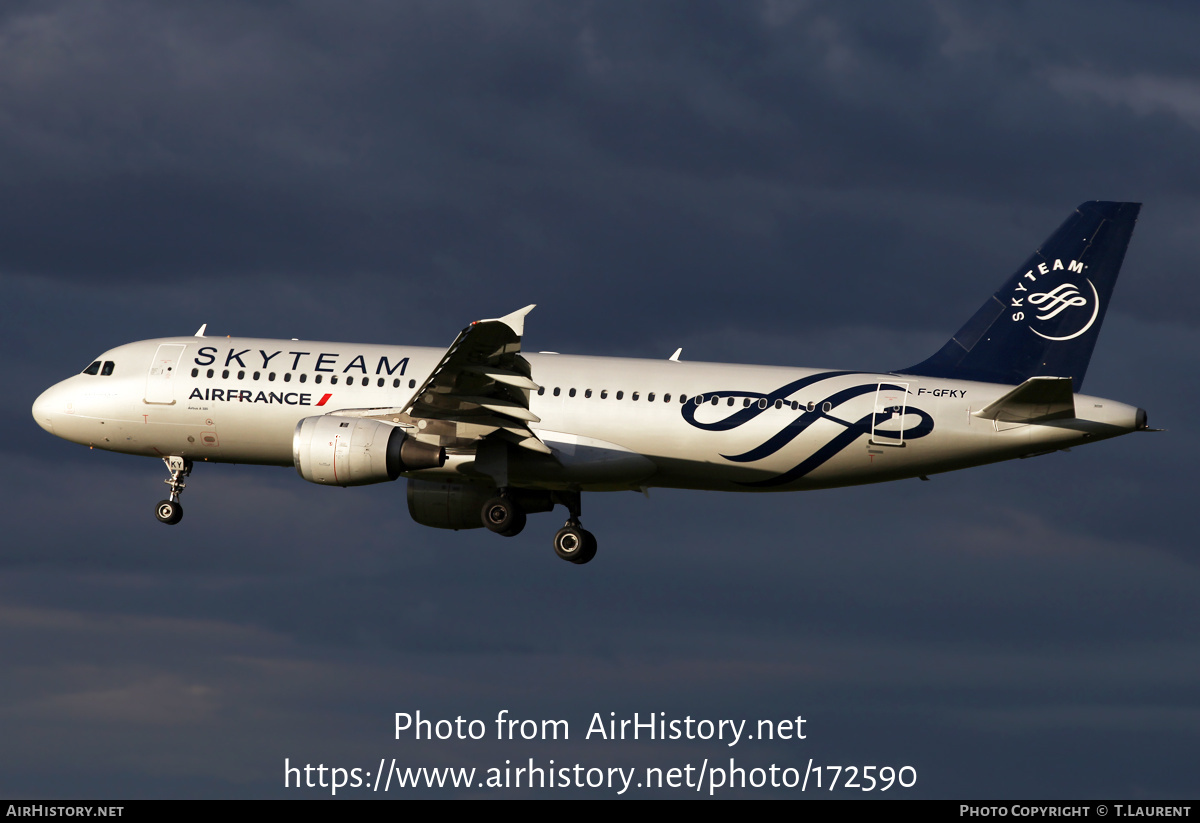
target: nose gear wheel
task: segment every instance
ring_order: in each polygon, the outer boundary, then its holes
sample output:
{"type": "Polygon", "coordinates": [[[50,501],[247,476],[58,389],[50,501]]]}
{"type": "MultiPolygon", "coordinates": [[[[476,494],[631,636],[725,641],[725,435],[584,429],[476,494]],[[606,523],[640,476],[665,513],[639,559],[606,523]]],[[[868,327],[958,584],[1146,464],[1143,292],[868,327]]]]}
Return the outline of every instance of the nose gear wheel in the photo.
{"type": "Polygon", "coordinates": [[[180,497],[185,487],[184,478],[190,475],[194,464],[190,459],[174,456],[162,458],[171,475],[169,479],[164,481],[170,489],[169,499],[159,501],[155,508],[155,516],[161,522],[168,525],[178,524],[183,516],[183,511],[180,501],[180,497]]]}

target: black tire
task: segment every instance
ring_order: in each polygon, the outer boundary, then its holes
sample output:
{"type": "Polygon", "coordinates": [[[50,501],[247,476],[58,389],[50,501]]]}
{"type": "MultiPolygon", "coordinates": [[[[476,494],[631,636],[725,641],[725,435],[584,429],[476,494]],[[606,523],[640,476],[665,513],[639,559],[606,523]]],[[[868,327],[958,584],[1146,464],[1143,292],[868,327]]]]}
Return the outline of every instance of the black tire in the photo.
{"type": "Polygon", "coordinates": [[[585,557],[588,542],[585,535],[589,534],[585,530],[577,526],[565,526],[557,532],[554,538],[554,549],[557,556],[570,562],[579,562],[578,558],[585,557]]]}
{"type": "Polygon", "coordinates": [[[513,536],[523,529],[525,524],[525,514],[508,498],[497,497],[488,500],[481,509],[481,519],[484,526],[491,531],[506,536],[513,536]]]}
{"type": "Polygon", "coordinates": [[[581,565],[588,563],[595,557],[597,549],[597,542],[595,537],[590,531],[582,530],[585,542],[583,549],[579,556],[571,561],[576,564],[581,565]]]}
{"type": "Polygon", "coordinates": [[[155,514],[157,519],[161,522],[168,525],[175,525],[182,519],[183,513],[182,507],[179,503],[169,500],[163,500],[156,504],[155,514]]]}
{"type": "Polygon", "coordinates": [[[502,536],[511,537],[518,535],[525,527],[527,522],[527,516],[524,509],[516,508],[514,516],[510,525],[503,531],[499,532],[502,536]]]}

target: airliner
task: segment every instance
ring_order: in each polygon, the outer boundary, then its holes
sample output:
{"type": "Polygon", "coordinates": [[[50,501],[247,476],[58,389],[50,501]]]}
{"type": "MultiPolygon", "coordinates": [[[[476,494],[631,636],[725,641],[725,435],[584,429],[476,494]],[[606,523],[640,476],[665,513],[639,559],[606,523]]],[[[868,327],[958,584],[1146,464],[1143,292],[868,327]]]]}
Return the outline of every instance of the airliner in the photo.
{"type": "Polygon", "coordinates": [[[94,448],[163,459],[170,495],[154,507],[158,521],[177,525],[184,513],[179,500],[196,461],[294,467],[303,479],[320,485],[353,486],[407,479],[407,508],[419,524],[444,529],[485,528],[510,538],[523,530],[528,515],[564,506],[569,517],[552,539],[557,556],[580,565],[596,554],[596,538],[581,525],[581,493],[662,487],[749,492],[812,490],[911,478],[1060,450],[1149,428],[1145,410],[1079,392],[1141,205],[1095,201],[1082,204],[940,349],[925,361],[887,373],[685,361],[679,350],[661,361],[522,351],[524,324],[532,305],[497,319],[475,321],[461,331],[448,349],[208,336],[204,325],[194,335],[133,342],[100,354],[83,371],[42,392],[32,407],[36,423],[55,436],[94,448]]]}

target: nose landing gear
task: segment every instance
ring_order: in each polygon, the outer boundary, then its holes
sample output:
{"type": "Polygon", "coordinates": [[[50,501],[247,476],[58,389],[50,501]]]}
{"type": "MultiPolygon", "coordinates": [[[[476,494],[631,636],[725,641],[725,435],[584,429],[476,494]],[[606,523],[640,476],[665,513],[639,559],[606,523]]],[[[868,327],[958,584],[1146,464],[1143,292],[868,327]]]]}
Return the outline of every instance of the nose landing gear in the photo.
{"type": "Polygon", "coordinates": [[[169,479],[164,481],[170,488],[169,499],[162,500],[157,503],[155,509],[155,516],[160,522],[170,525],[177,524],[182,519],[183,511],[179,499],[185,487],[184,478],[191,474],[193,464],[190,459],[172,456],[162,458],[171,475],[169,479]]]}

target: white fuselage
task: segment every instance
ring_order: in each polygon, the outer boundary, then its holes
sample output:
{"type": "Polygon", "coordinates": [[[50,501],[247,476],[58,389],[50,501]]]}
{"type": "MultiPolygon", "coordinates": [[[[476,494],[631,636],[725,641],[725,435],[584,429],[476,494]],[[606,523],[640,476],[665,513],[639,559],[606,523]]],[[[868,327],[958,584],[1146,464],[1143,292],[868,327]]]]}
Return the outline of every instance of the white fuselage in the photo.
{"type": "MultiPolygon", "coordinates": [[[[860,484],[925,475],[1063,448],[1134,431],[1144,422],[1134,406],[1076,394],[1075,417],[1038,424],[1005,423],[972,415],[1011,390],[1013,386],[902,375],[726,364],[524,353],[540,391],[530,393],[529,408],[539,420],[529,426],[553,452],[553,457],[518,452],[508,467],[509,482],[519,486],[592,490],[662,487],[747,491],[796,490],[860,484]]],[[[259,339],[179,337],[133,343],[108,351],[99,360],[113,363],[111,374],[81,374],[64,380],[42,394],[33,407],[37,423],[61,438],[102,449],[149,456],[178,456],[201,461],[293,466],[293,433],[300,419],[344,409],[405,408],[442,357],[442,349],[259,339]]],[[[420,477],[478,479],[470,468],[474,454],[452,454],[444,468],[419,472],[420,477]]]]}

